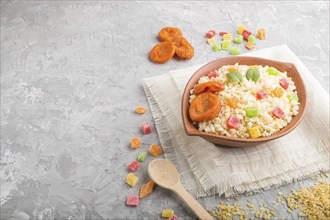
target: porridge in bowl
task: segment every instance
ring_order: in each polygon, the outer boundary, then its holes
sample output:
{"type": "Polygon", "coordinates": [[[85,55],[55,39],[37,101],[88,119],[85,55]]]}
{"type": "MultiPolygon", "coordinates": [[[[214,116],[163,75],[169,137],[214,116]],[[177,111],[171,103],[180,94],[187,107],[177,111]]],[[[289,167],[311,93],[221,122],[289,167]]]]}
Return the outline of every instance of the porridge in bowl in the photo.
{"type": "Polygon", "coordinates": [[[231,65],[223,66],[207,75],[200,78],[198,82],[190,92],[189,107],[189,117],[200,131],[231,137],[248,139],[253,138],[266,137],[276,133],[290,123],[293,117],[299,113],[299,99],[296,90],[295,84],[286,72],[282,72],[273,67],[257,65],[252,66],[235,64],[231,65]]]}

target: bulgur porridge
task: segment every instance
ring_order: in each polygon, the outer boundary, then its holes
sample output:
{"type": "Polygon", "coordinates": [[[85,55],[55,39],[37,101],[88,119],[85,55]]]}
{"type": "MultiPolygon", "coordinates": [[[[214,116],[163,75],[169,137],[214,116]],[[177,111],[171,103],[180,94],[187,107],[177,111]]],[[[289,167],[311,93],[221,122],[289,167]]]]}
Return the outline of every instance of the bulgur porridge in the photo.
{"type": "Polygon", "coordinates": [[[231,65],[223,66],[217,70],[213,71],[206,76],[201,77],[198,82],[190,92],[190,101],[189,114],[195,126],[201,131],[230,137],[247,138],[254,138],[270,136],[289,124],[294,116],[298,114],[300,104],[295,85],[291,78],[287,76],[287,72],[282,72],[273,67],[265,66],[251,66],[235,64],[231,65]]]}

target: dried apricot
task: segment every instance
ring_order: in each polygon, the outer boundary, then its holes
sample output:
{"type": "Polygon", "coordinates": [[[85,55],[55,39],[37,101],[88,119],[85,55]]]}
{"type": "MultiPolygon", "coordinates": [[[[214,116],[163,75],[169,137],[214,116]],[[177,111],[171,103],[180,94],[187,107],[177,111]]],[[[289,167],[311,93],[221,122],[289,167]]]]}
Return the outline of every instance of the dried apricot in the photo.
{"type": "Polygon", "coordinates": [[[172,58],[174,54],[176,49],[175,48],[174,43],[167,41],[166,42],[162,42],[155,45],[151,51],[150,54],[150,59],[155,62],[159,63],[163,63],[167,61],[172,58]]]}
{"type": "Polygon", "coordinates": [[[211,120],[214,118],[218,115],[220,111],[222,106],[220,101],[219,100],[218,96],[210,92],[206,92],[200,94],[195,97],[190,105],[189,110],[189,115],[192,121],[198,121],[211,120]]]}
{"type": "Polygon", "coordinates": [[[159,36],[160,40],[163,41],[172,41],[177,38],[182,36],[182,33],[180,29],[179,28],[171,27],[166,27],[161,30],[160,29],[159,36]]]}
{"type": "Polygon", "coordinates": [[[224,89],[224,85],[219,82],[211,81],[209,82],[201,83],[196,85],[194,89],[193,93],[197,95],[198,94],[205,92],[214,92],[223,91],[224,89]]]}
{"type": "Polygon", "coordinates": [[[175,54],[176,52],[177,56],[183,59],[191,59],[194,55],[194,49],[187,40],[183,37],[177,37],[179,38],[175,38],[173,41],[175,45],[176,49],[175,50],[175,54]]]}

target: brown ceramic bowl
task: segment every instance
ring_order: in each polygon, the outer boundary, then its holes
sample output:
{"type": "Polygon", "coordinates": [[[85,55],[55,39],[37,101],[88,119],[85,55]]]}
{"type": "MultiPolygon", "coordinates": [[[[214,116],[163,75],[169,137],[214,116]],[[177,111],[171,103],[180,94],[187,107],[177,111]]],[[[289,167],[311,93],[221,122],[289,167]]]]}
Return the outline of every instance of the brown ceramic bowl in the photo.
{"type": "Polygon", "coordinates": [[[189,80],[183,93],[182,102],[182,113],[184,129],[189,136],[199,136],[212,143],[232,147],[239,147],[254,146],[283,136],[295,129],[304,116],[306,108],[306,90],[302,79],[294,64],[253,57],[246,57],[241,56],[237,57],[228,57],[215,60],[205,65],[195,72],[189,80]],[[274,67],[282,72],[286,71],[288,76],[295,82],[297,94],[298,94],[300,103],[299,112],[292,120],[289,124],[278,132],[270,136],[254,139],[246,139],[229,137],[200,131],[194,126],[189,116],[189,101],[190,91],[202,76],[206,75],[212,71],[226,65],[233,65],[237,63],[240,65],[258,65],[274,67]]]}

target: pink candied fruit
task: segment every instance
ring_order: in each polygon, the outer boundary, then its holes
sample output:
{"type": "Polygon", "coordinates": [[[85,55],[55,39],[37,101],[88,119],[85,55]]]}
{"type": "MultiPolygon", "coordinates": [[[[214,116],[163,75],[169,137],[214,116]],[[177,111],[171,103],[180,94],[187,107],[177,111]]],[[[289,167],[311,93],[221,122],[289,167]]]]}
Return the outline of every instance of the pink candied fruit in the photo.
{"type": "Polygon", "coordinates": [[[285,114],[285,112],[279,107],[275,107],[272,111],[273,116],[277,118],[282,118],[285,114]]]}
{"type": "Polygon", "coordinates": [[[179,218],[175,215],[171,216],[173,217],[168,218],[168,220],[179,220],[179,218]]]}
{"type": "Polygon", "coordinates": [[[128,169],[132,172],[135,172],[139,167],[140,166],[139,161],[138,163],[135,159],[131,164],[128,165],[128,169]]]}
{"type": "Polygon", "coordinates": [[[208,78],[211,79],[213,76],[214,78],[218,76],[219,74],[217,70],[213,71],[212,72],[208,74],[208,78]]]}
{"type": "Polygon", "coordinates": [[[228,119],[226,124],[228,128],[237,128],[238,124],[239,126],[240,120],[240,119],[234,116],[230,116],[229,119],[228,119]]]}
{"type": "Polygon", "coordinates": [[[142,132],[145,134],[150,134],[152,131],[150,124],[148,122],[144,122],[141,124],[142,128],[142,132]]]}
{"type": "Polygon", "coordinates": [[[226,34],[228,34],[228,32],[220,32],[219,35],[222,36],[226,34]]]}
{"type": "Polygon", "coordinates": [[[206,32],[206,37],[211,38],[215,36],[216,34],[215,30],[208,30],[210,31],[206,32]]]}
{"type": "Polygon", "coordinates": [[[287,79],[285,78],[281,78],[283,79],[280,79],[279,83],[282,88],[284,89],[288,89],[289,85],[289,83],[287,79]]]}
{"type": "Polygon", "coordinates": [[[243,38],[247,41],[249,36],[252,34],[251,32],[247,30],[243,30],[242,34],[243,38]]]}
{"type": "Polygon", "coordinates": [[[129,195],[127,196],[127,200],[126,204],[129,206],[133,206],[137,207],[138,205],[139,200],[139,196],[135,195],[129,195]]]}
{"type": "Polygon", "coordinates": [[[256,96],[258,100],[263,99],[268,97],[268,93],[263,91],[258,91],[256,94],[256,96]]]}

